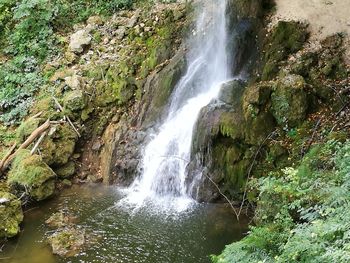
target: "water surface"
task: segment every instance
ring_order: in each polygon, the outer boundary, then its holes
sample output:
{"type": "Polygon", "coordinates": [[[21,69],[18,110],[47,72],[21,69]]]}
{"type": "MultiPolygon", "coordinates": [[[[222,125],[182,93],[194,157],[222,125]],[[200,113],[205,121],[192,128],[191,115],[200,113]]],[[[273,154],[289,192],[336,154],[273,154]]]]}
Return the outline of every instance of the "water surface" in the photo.
{"type": "Polygon", "coordinates": [[[23,231],[18,238],[6,244],[4,250],[0,255],[0,262],[19,263],[94,262],[115,263],[202,263],[210,262],[209,255],[218,253],[230,242],[241,239],[246,231],[247,219],[243,219],[238,223],[229,207],[223,204],[215,205],[195,205],[188,211],[177,214],[149,211],[145,208],[133,212],[115,205],[123,196],[116,188],[98,185],[74,186],[70,189],[64,190],[59,197],[41,204],[39,208],[35,208],[25,213],[25,219],[22,227],[23,231]],[[77,225],[86,229],[92,235],[98,237],[98,241],[85,251],[71,258],[63,259],[53,255],[45,240],[45,235],[51,231],[44,222],[53,213],[63,209],[74,214],[78,217],[77,225]]]}

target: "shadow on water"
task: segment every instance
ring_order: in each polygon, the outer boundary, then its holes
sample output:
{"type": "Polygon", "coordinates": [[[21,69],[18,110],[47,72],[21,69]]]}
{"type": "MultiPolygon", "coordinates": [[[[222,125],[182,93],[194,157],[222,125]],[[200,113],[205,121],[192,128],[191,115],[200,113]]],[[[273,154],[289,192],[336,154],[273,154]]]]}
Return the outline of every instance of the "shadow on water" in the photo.
{"type": "Polygon", "coordinates": [[[0,255],[0,262],[17,263],[94,262],[129,263],[151,263],[155,262],[168,263],[200,263],[210,262],[209,255],[220,252],[226,244],[242,238],[247,230],[247,219],[243,218],[238,223],[229,207],[223,204],[216,204],[206,205],[198,204],[189,211],[174,215],[169,215],[149,213],[146,209],[131,213],[114,205],[123,196],[116,188],[98,185],[75,186],[62,192],[60,196],[50,201],[41,204],[40,208],[34,208],[26,213],[22,232],[18,238],[7,243],[3,251],[0,255]],[[98,241],[85,251],[73,257],[64,259],[52,255],[51,250],[44,238],[50,230],[45,224],[45,220],[49,218],[51,214],[63,209],[68,210],[78,217],[78,225],[88,229],[87,233],[98,236],[98,241]]]}

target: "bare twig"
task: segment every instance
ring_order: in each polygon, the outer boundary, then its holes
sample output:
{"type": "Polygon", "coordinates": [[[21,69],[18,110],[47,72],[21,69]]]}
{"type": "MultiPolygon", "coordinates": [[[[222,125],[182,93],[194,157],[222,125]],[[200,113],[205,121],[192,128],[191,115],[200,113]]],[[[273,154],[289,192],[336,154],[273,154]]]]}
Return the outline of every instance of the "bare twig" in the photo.
{"type": "Polygon", "coordinates": [[[265,138],[259,146],[258,150],[256,151],[252,162],[249,168],[247,175],[246,184],[245,182],[245,187],[242,200],[238,213],[238,217],[239,217],[242,211],[244,203],[245,203],[246,199],[248,185],[248,181],[250,180],[252,170],[256,161],[257,157],[266,141],[272,137],[276,132],[277,131],[273,131],[265,138]]]}
{"type": "Polygon", "coordinates": [[[313,141],[319,126],[321,122],[321,118],[319,118],[315,126],[314,126],[312,135],[307,144],[306,148],[305,150],[303,146],[302,148],[302,156],[308,151],[313,141]]]}
{"type": "MultiPolygon", "coordinates": [[[[80,136],[81,138],[81,135],[72,122],[69,117],[65,115],[64,117],[65,117],[70,125],[77,134],[79,138],[80,136]]],[[[55,97],[52,97],[55,103],[61,112],[64,112],[64,109],[63,108],[55,97]]]]}
{"type": "Polygon", "coordinates": [[[39,112],[29,118],[36,118],[41,116],[43,112],[41,112],[43,111],[39,112]]]}
{"type": "Polygon", "coordinates": [[[222,192],[220,188],[209,176],[205,174],[205,175],[212,184],[216,187],[218,191],[227,201],[231,207],[235,214],[236,216],[238,222],[239,220],[239,212],[238,214],[235,208],[232,203],[226,195],[222,192]]]}

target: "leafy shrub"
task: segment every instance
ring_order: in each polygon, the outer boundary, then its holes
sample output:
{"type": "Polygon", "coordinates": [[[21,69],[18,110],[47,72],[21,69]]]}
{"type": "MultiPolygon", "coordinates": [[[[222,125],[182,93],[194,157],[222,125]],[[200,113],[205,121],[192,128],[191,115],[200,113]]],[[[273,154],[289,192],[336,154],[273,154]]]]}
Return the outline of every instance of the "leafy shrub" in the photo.
{"type": "Polygon", "coordinates": [[[212,256],[215,263],[252,262],[350,262],[350,256],[350,194],[350,140],[343,144],[334,141],[330,141],[324,145],[313,148],[310,152],[302,161],[298,167],[285,169],[278,174],[273,174],[257,182],[256,186],[260,192],[256,217],[258,226],[252,228],[248,236],[242,240],[228,246],[220,256],[212,256]]]}

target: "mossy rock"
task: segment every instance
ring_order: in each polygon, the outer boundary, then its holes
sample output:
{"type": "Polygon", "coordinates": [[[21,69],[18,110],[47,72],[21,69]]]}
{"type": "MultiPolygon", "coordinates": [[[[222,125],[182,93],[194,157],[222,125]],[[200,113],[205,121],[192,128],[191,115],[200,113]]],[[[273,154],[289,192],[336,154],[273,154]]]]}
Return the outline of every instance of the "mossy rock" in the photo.
{"type": "Polygon", "coordinates": [[[235,109],[239,108],[241,104],[241,98],[244,91],[246,87],[246,83],[244,81],[240,80],[234,80],[227,82],[222,85],[220,91],[218,98],[221,101],[232,106],[235,109]]]}
{"type": "Polygon", "coordinates": [[[224,136],[232,138],[234,140],[243,139],[243,136],[242,127],[244,124],[243,119],[240,113],[234,112],[224,112],[220,117],[220,121],[219,125],[220,133],[224,136]]]}
{"type": "Polygon", "coordinates": [[[18,143],[23,143],[27,138],[35,129],[39,127],[39,126],[42,121],[42,119],[38,118],[28,118],[27,120],[23,121],[16,131],[16,136],[18,143]]]}
{"type": "Polygon", "coordinates": [[[85,231],[74,228],[67,228],[60,230],[52,235],[48,237],[48,241],[52,248],[53,253],[63,257],[68,257],[73,256],[80,252],[82,249],[86,241],[85,240],[85,231]]]}
{"type": "Polygon", "coordinates": [[[270,96],[272,91],[273,83],[269,82],[259,82],[252,85],[248,86],[244,93],[242,100],[243,111],[245,119],[248,120],[248,119],[257,117],[262,110],[263,112],[266,108],[267,103],[268,104],[270,100],[270,96]]]}
{"type": "Polygon", "coordinates": [[[273,116],[270,112],[264,111],[265,112],[260,112],[256,117],[252,117],[247,119],[245,125],[242,129],[244,134],[245,142],[248,144],[255,145],[259,145],[268,137],[270,133],[274,131],[275,129],[276,124],[273,116]]]}
{"type": "Polygon", "coordinates": [[[64,96],[63,103],[65,109],[67,109],[72,112],[75,112],[83,110],[86,105],[86,97],[83,91],[79,90],[68,91],[64,96]]]}
{"type": "Polygon", "coordinates": [[[56,173],[58,177],[63,179],[71,177],[75,172],[75,163],[72,161],[71,161],[66,164],[62,166],[58,167],[60,168],[55,169],[55,173],[56,173]]]}
{"type": "Polygon", "coordinates": [[[308,34],[306,30],[306,26],[298,22],[292,21],[279,21],[277,25],[273,29],[271,35],[268,36],[264,45],[264,66],[262,72],[262,80],[269,80],[274,78],[280,69],[278,67],[280,62],[288,57],[288,55],[292,54],[300,50],[307,38],[308,34]]]}
{"type": "Polygon", "coordinates": [[[37,201],[43,200],[53,195],[55,187],[55,181],[56,175],[53,171],[47,164],[43,162],[41,156],[37,155],[31,155],[30,151],[24,149],[19,151],[14,160],[10,171],[8,175],[8,184],[14,187],[18,186],[22,188],[27,190],[30,196],[37,201]]]}
{"type": "Polygon", "coordinates": [[[19,225],[23,220],[23,214],[21,206],[21,201],[14,195],[10,193],[6,192],[0,191],[0,223],[1,221],[0,228],[0,238],[9,238],[15,236],[19,233],[20,229],[19,225]]]}
{"type": "Polygon", "coordinates": [[[42,97],[37,99],[31,110],[32,113],[35,114],[42,112],[42,113],[39,118],[46,119],[50,118],[50,120],[57,120],[62,118],[63,117],[63,113],[59,111],[57,111],[54,100],[50,97],[47,97],[46,95],[42,97]]]}
{"type": "Polygon", "coordinates": [[[234,143],[228,144],[221,142],[214,146],[212,151],[213,167],[210,168],[212,174],[217,174],[213,177],[217,179],[223,180],[224,184],[224,191],[229,193],[230,196],[237,198],[242,191],[249,168],[250,160],[245,159],[245,153],[247,149],[245,146],[234,143]]]}
{"type": "Polygon", "coordinates": [[[77,135],[73,129],[68,124],[64,124],[56,127],[56,131],[51,135],[46,137],[43,141],[40,147],[41,153],[45,162],[50,165],[55,166],[61,166],[67,164],[74,151],[77,138],[77,135]]]}
{"type": "Polygon", "coordinates": [[[288,75],[278,80],[276,84],[275,89],[271,96],[272,108],[272,113],[276,120],[279,125],[284,126],[294,127],[305,119],[308,108],[308,98],[306,90],[306,84],[302,76],[294,75],[288,75]]]}

